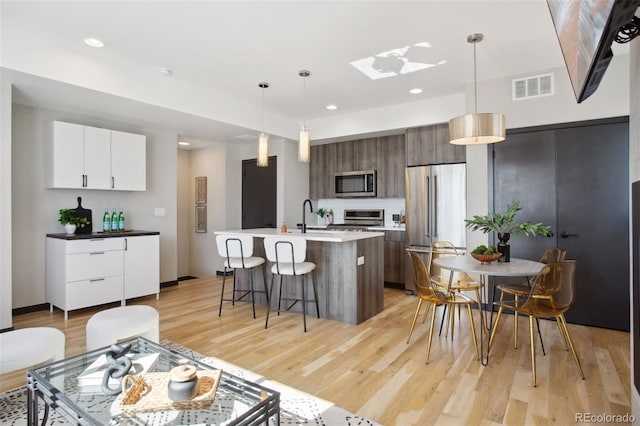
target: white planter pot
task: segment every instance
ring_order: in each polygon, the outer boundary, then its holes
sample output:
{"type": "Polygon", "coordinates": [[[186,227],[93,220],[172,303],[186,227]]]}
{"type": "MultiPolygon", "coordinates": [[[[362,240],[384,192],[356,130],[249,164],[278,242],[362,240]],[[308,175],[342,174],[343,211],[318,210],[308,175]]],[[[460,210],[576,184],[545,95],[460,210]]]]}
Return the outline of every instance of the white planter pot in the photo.
{"type": "Polygon", "coordinates": [[[65,224],[64,227],[67,234],[68,235],[70,235],[75,234],[76,229],[76,225],[72,224],[65,224]]]}

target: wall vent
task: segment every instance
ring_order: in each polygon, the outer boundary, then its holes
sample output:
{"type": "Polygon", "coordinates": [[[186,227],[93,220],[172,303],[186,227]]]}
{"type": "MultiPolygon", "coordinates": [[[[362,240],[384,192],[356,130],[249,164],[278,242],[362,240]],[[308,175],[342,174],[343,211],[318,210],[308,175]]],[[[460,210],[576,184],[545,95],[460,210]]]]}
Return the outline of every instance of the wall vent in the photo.
{"type": "Polygon", "coordinates": [[[553,72],[548,74],[545,74],[518,79],[512,79],[512,100],[520,100],[554,95],[554,76],[553,72]]]}

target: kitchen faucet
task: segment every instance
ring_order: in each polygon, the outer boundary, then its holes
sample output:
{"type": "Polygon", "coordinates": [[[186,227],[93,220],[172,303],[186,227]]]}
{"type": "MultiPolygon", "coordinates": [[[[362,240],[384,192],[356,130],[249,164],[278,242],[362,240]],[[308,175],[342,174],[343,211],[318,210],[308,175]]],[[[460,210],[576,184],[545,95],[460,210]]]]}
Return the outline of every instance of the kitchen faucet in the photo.
{"type": "Polygon", "coordinates": [[[312,203],[310,199],[306,199],[303,201],[302,208],[302,227],[301,231],[302,233],[306,233],[306,227],[305,210],[305,206],[307,202],[309,205],[310,212],[314,212],[313,211],[312,203]]]}

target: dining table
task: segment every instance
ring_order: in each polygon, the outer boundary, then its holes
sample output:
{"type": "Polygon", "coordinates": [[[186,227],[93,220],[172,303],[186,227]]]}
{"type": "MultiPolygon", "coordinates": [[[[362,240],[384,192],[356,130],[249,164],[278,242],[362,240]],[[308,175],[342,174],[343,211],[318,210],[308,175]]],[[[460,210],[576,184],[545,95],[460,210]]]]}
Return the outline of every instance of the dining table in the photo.
{"type": "Polygon", "coordinates": [[[468,255],[453,255],[453,256],[434,258],[433,263],[442,268],[450,271],[449,286],[452,283],[454,272],[461,272],[479,275],[482,289],[480,293],[481,300],[479,304],[484,305],[484,316],[481,311],[481,324],[480,343],[481,361],[482,365],[487,366],[489,359],[489,339],[483,339],[484,333],[491,329],[493,317],[493,306],[495,290],[493,284],[490,289],[491,293],[491,303],[486,303],[485,294],[484,290],[487,286],[487,277],[524,277],[528,280],[539,273],[543,268],[545,264],[539,262],[525,259],[511,258],[509,262],[496,262],[484,263],[479,261],[468,255]],[[491,312],[489,323],[486,320],[486,308],[491,312]],[[486,351],[485,348],[484,340],[486,340],[486,351]]]}

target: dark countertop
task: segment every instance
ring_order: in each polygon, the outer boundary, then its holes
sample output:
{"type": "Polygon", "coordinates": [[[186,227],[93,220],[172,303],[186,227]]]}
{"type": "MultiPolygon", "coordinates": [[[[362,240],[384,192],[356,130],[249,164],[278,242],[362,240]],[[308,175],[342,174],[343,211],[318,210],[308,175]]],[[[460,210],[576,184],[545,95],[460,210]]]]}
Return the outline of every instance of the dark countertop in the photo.
{"type": "Polygon", "coordinates": [[[74,240],[91,239],[104,238],[127,237],[142,236],[155,235],[159,235],[160,233],[156,231],[128,230],[120,232],[97,232],[81,234],[76,233],[76,234],[69,235],[65,233],[54,233],[46,234],[47,237],[52,238],[67,240],[74,240]]]}

